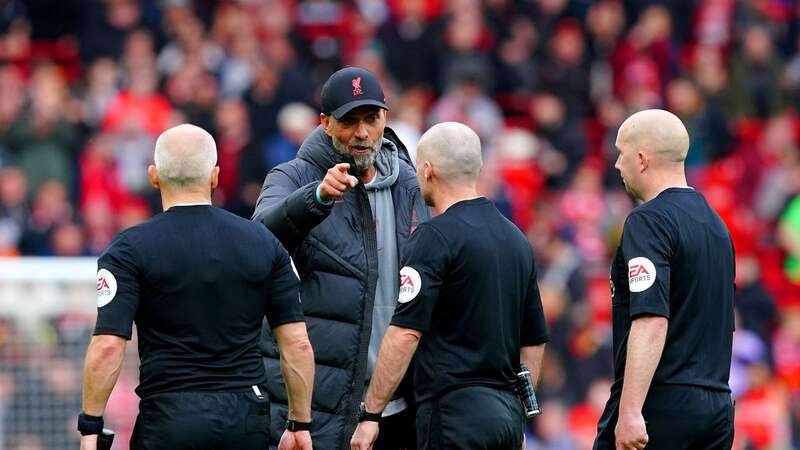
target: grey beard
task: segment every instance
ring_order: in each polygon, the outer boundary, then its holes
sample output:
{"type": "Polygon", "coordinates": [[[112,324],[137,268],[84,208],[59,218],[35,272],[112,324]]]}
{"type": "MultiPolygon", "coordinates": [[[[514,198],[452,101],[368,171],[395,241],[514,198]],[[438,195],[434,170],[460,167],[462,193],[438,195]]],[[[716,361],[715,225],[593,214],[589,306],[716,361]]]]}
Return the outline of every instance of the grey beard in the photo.
{"type": "MultiPolygon", "coordinates": [[[[372,150],[366,155],[352,155],[347,146],[342,143],[336,136],[331,136],[334,148],[339,154],[352,156],[354,160],[356,168],[360,171],[365,171],[374,165],[378,152],[382,145],[383,136],[381,135],[376,141],[376,143],[372,146],[372,150]]],[[[351,141],[353,145],[362,145],[363,143],[357,140],[351,141]]]]}

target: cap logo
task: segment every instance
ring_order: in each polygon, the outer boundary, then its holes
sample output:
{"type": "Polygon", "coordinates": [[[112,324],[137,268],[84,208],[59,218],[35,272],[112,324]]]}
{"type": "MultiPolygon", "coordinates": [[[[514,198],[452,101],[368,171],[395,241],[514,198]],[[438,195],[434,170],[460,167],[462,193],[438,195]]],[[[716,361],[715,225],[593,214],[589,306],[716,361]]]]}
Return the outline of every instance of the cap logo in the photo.
{"type": "Polygon", "coordinates": [[[352,79],[353,94],[355,96],[362,95],[363,93],[361,86],[361,77],[357,77],[357,78],[352,79]]]}

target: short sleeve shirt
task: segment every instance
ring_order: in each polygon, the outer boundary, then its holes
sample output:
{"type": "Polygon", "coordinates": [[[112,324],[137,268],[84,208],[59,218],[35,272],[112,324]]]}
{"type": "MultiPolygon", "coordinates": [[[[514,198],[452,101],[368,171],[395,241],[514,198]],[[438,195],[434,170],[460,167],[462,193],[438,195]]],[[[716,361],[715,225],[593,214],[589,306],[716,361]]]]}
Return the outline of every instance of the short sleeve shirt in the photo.
{"type": "Polygon", "coordinates": [[[410,240],[400,273],[400,292],[392,325],[423,331],[424,336],[418,348],[414,368],[417,401],[429,399],[457,386],[476,385],[510,388],[515,383],[521,346],[543,344],[548,338],[538,288],[532,250],[525,236],[499,213],[491,202],[484,198],[458,202],[441,215],[418,227],[410,240]]]}
{"type": "Polygon", "coordinates": [[[136,322],[141,362],[139,396],[174,390],[225,390],[245,388],[266,381],[258,346],[262,323],[265,317],[273,328],[286,323],[304,320],[299,297],[299,281],[292,268],[289,256],[277,240],[262,226],[210,206],[187,206],[172,208],[145,223],[120,234],[98,260],[97,292],[98,312],[95,334],[109,334],[131,339],[132,325],[136,322]]]}

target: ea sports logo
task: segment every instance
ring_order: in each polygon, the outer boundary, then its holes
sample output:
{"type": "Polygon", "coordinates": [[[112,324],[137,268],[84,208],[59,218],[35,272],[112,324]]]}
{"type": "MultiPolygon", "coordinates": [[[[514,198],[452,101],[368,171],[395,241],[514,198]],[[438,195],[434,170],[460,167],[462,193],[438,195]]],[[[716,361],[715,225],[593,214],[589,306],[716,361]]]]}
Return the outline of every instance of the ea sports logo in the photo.
{"type": "Polygon", "coordinates": [[[106,269],[100,269],[97,274],[97,281],[96,285],[97,295],[97,304],[99,308],[105,306],[113,300],[117,291],[117,283],[113,274],[106,269]]]}
{"type": "Polygon", "coordinates": [[[647,258],[643,257],[637,257],[630,260],[628,264],[628,268],[629,288],[630,292],[641,292],[647,289],[653,285],[656,279],[656,272],[654,264],[647,258]]]}
{"type": "Polygon", "coordinates": [[[405,265],[400,272],[400,283],[398,301],[400,303],[406,303],[414,299],[419,293],[421,289],[421,278],[418,272],[413,268],[405,265]]]}

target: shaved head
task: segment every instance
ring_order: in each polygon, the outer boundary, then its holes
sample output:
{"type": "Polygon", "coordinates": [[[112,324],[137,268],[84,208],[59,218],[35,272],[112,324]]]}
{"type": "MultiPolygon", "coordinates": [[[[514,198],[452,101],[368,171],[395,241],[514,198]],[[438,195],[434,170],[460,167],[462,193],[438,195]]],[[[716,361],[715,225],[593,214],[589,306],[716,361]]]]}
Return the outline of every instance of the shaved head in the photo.
{"type": "Polygon", "coordinates": [[[213,137],[206,131],[196,126],[188,124],[183,124],[169,129],[162,133],[156,141],[154,159],[160,183],[175,186],[200,186],[207,185],[212,176],[212,172],[217,162],[217,151],[213,137]]]}
{"type": "Polygon", "coordinates": [[[658,109],[651,109],[637,112],[624,121],[618,132],[618,146],[621,144],[645,153],[655,160],[677,163],[683,162],[686,158],[689,147],[689,136],[685,127],[679,118],[670,112],[658,109]]]}
{"type": "Polygon", "coordinates": [[[480,172],[482,164],[481,145],[478,135],[468,126],[455,122],[443,122],[435,125],[423,134],[418,144],[417,157],[418,162],[429,161],[435,169],[437,177],[446,184],[459,184],[474,185],[480,172]]]}

